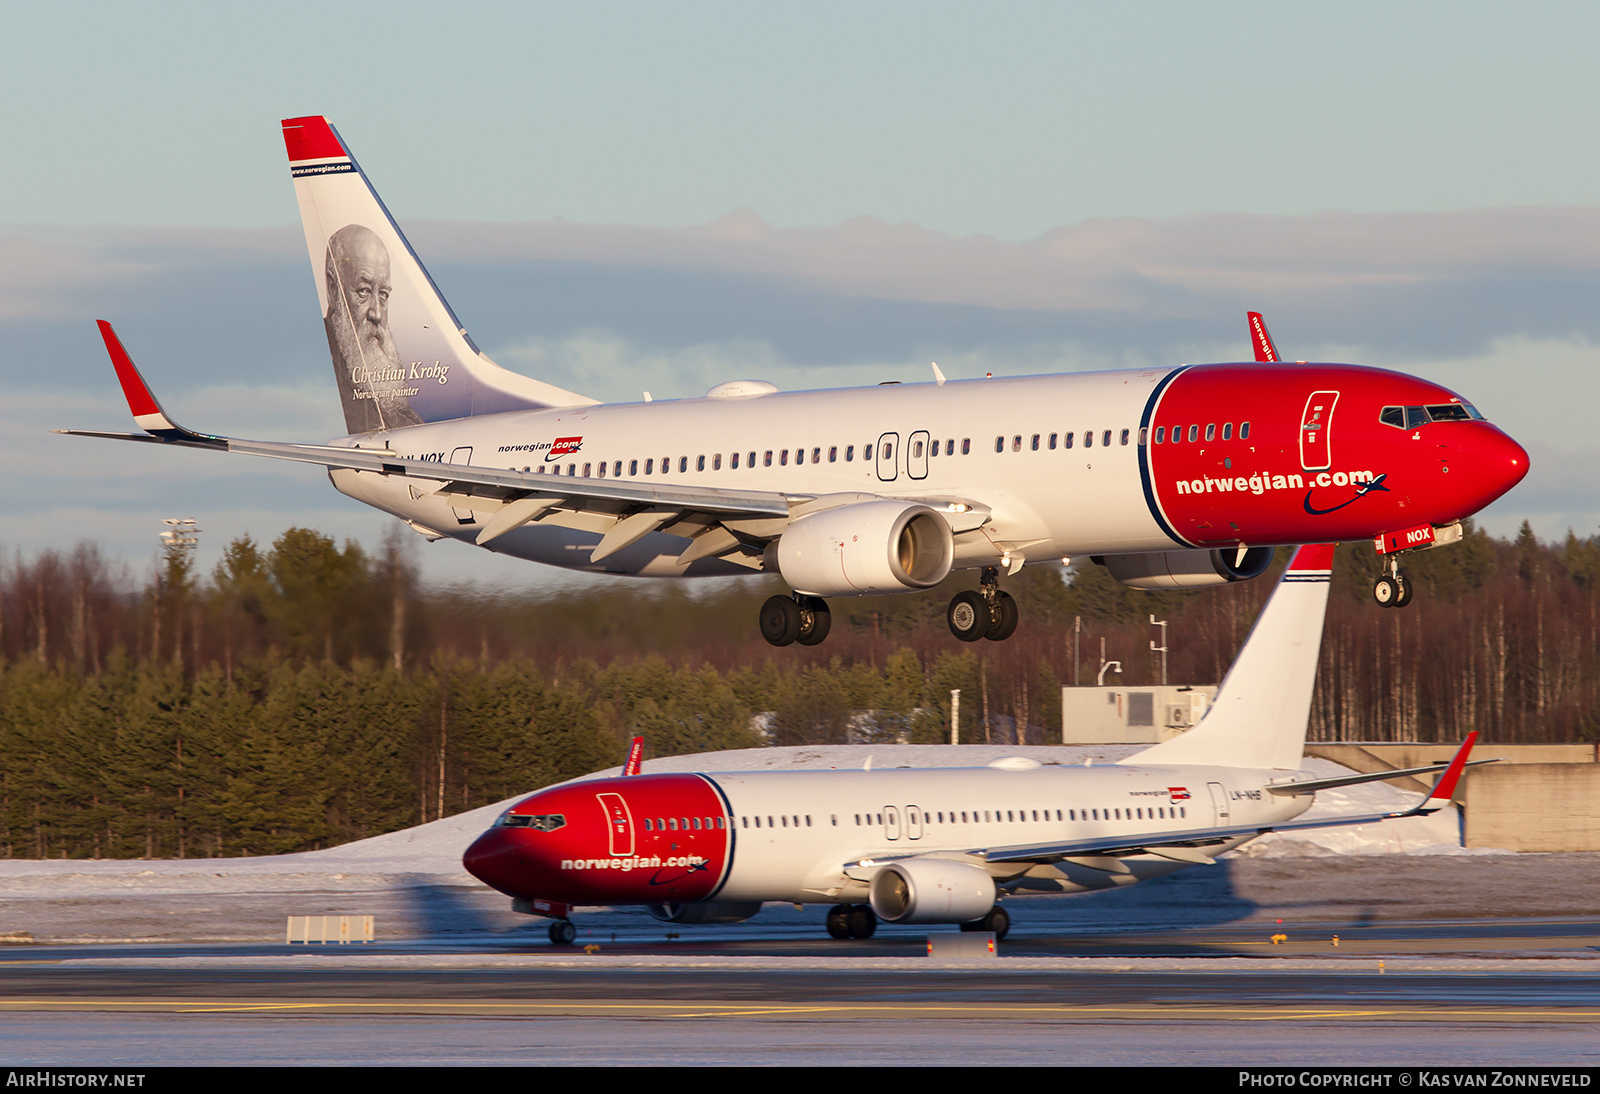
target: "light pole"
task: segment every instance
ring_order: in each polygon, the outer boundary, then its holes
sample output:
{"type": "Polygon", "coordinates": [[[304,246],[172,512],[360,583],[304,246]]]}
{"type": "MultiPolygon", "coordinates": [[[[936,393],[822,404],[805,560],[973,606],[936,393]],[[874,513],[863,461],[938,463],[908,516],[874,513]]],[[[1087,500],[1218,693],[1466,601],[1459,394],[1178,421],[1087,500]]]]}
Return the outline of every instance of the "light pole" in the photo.
{"type": "Polygon", "coordinates": [[[1150,624],[1161,628],[1162,634],[1161,645],[1157,646],[1154,640],[1150,640],[1150,650],[1161,653],[1161,685],[1166,686],[1168,681],[1167,676],[1167,655],[1168,651],[1167,636],[1168,621],[1158,621],[1152,613],[1149,617],[1150,624]]]}

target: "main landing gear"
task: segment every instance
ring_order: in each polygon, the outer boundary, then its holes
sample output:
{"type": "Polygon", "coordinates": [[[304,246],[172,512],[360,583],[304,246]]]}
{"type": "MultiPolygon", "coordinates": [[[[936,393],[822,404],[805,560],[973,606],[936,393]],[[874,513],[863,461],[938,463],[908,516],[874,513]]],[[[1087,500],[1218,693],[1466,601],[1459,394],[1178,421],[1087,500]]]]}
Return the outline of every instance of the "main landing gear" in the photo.
{"type": "Polygon", "coordinates": [[[984,638],[994,641],[1003,641],[1012,636],[1018,624],[1019,612],[1014,598],[998,588],[999,570],[995,567],[984,567],[981,572],[979,590],[961,592],[952,598],[947,613],[948,624],[953,635],[964,642],[974,642],[984,638]]]}
{"type": "Polygon", "coordinates": [[[775,646],[786,646],[797,642],[802,645],[813,646],[820,644],[827,636],[831,627],[831,614],[825,601],[820,598],[796,594],[792,596],[773,596],[764,603],[759,613],[759,624],[763,639],[775,646]]]}
{"type": "Polygon", "coordinates": [[[569,919],[559,919],[554,921],[549,925],[548,932],[551,943],[558,946],[571,946],[576,940],[576,927],[569,919]]]}
{"type": "Polygon", "coordinates": [[[835,905],[828,910],[826,917],[826,928],[829,936],[835,939],[864,939],[871,938],[875,932],[878,920],[870,905],[861,905],[835,905]]]}
{"type": "Polygon", "coordinates": [[[997,940],[1003,940],[1009,932],[1010,923],[1009,916],[1000,905],[995,904],[985,916],[977,920],[959,925],[962,932],[992,932],[997,940]]]}
{"type": "Polygon", "coordinates": [[[1380,607],[1404,607],[1411,602],[1414,592],[1414,587],[1407,573],[1399,567],[1398,557],[1390,557],[1387,561],[1389,573],[1379,577],[1374,585],[1373,598],[1380,607]]]}

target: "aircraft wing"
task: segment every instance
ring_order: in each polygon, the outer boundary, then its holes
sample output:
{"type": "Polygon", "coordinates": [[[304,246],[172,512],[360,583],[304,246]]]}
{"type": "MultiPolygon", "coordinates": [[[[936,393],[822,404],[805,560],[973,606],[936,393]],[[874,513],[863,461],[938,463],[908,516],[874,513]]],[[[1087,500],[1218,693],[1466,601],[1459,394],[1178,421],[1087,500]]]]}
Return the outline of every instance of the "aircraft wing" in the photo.
{"type": "MultiPolygon", "coordinates": [[[[161,406],[107,321],[98,324],[130,410],[144,434],[59,429],[64,434],[207,449],[307,463],[330,468],[406,477],[425,492],[440,495],[455,505],[493,513],[476,538],[480,546],[531,521],[573,525],[605,533],[592,554],[596,562],[654,531],[665,531],[693,541],[678,561],[686,564],[710,556],[759,566],[762,545],[819,498],[779,492],[543,475],[514,470],[405,459],[389,449],[298,444],[233,438],[197,432],[180,426],[161,406]]],[[[821,498],[819,508],[836,502],[821,498]]]]}
{"type": "Polygon", "coordinates": [[[1466,738],[1426,799],[1407,810],[1260,825],[1224,826],[1177,831],[1125,834],[1034,844],[982,849],[972,852],[988,863],[1048,862],[1083,856],[1117,856],[1144,853],[1190,862],[1212,861],[1202,848],[1221,844],[1242,837],[1269,833],[1356,825],[1429,814],[1448,804],[1477,736],[1476,730],[1466,738]]]}

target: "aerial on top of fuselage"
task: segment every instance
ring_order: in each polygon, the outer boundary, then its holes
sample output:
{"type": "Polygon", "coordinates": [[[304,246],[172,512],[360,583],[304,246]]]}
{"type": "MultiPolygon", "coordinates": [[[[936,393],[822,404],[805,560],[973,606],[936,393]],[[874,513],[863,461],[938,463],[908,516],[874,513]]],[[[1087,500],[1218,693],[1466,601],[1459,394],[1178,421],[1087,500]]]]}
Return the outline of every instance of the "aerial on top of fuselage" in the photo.
{"type": "MultiPolygon", "coordinates": [[[[326,446],[232,439],[183,429],[161,408],[108,325],[102,331],[141,433],[120,437],[322,464],[340,492],[393,514],[430,539],[449,538],[546,564],[613,574],[678,577],[762,572],[781,576],[793,593],[771,597],[760,610],[761,634],[776,645],[821,643],[831,627],[827,598],[926,591],[958,569],[976,571],[978,588],[955,594],[946,616],[960,641],[1005,640],[1018,626],[1018,605],[999,583],[1025,566],[1088,557],[1134,588],[1188,588],[1246,580],[1264,572],[1277,545],[1372,538],[1391,562],[1374,593],[1380,603],[1405,603],[1411,591],[1398,562],[1405,552],[1453,542],[1467,518],[1526,475],[1526,453],[1455,394],[1415,377],[1359,366],[1257,361],[950,382],[934,367],[935,382],[783,394],[761,380],[729,380],[700,398],[611,405],[495,365],[471,340],[344,143],[324,117],[286,119],[282,129],[348,435],[326,446]]],[[[1250,319],[1257,356],[1278,354],[1258,313],[1250,319]]]]}

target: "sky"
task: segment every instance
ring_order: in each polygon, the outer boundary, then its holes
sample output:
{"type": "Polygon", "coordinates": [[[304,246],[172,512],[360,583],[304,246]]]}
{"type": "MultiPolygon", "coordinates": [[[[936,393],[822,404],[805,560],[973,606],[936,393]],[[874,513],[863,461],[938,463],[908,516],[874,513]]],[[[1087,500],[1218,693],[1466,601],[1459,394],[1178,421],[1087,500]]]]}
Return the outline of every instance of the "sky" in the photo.
{"type": "MultiPolygon", "coordinates": [[[[304,524],[375,547],[391,520],[335,493],[316,469],[54,436],[50,428],[130,428],[92,320],[110,318],[170,412],[187,426],[234,435],[319,442],[343,431],[277,122],[319,112],[336,124],[479,345],[503,365],[606,400],[696,395],[725,378],[762,377],[786,389],[926,379],[932,359],[952,378],[1239,359],[1249,353],[1243,312],[1262,309],[1287,356],[1395,367],[1453,387],[1530,449],[1531,476],[1481,517],[1499,535],[1529,521],[1543,538],[1600,534],[1600,486],[1588,472],[1600,450],[1589,416],[1600,358],[1600,163],[1594,133],[1600,9],[1591,5],[1365,4],[480,4],[458,13],[430,5],[280,4],[247,12],[200,4],[61,4],[8,12],[0,238],[0,551],[66,549],[86,538],[137,568],[150,566],[162,517],[196,517],[208,569],[228,539],[304,524]]],[[[557,574],[453,543],[418,548],[427,575],[538,586],[557,574]]]]}

